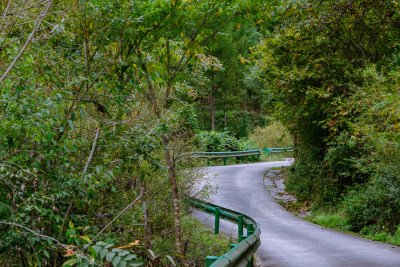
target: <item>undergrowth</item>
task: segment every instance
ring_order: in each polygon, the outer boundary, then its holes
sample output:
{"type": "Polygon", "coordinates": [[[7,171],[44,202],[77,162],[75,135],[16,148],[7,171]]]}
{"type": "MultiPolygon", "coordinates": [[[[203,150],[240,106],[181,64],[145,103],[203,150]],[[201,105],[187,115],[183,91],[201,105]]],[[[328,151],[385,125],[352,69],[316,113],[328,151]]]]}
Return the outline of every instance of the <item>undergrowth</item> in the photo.
{"type": "MultiPolygon", "coordinates": [[[[213,229],[202,224],[195,218],[190,215],[187,215],[181,218],[182,227],[184,234],[183,239],[185,244],[187,263],[191,266],[205,266],[205,262],[206,256],[221,256],[229,250],[229,245],[235,242],[223,234],[215,235],[213,229]]],[[[174,252],[174,246],[175,236],[171,233],[168,238],[159,238],[155,240],[154,252],[157,254],[169,254],[174,252]]],[[[162,262],[163,266],[167,266],[169,263],[167,257],[162,262]]]]}
{"type": "MultiPolygon", "coordinates": [[[[298,216],[305,210],[311,210],[311,215],[301,218],[324,227],[359,235],[364,238],[400,246],[400,225],[394,231],[392,227],[386,226],[368,225],[363,227],[356,231],[354,226],[355,216],[359,216],[357,212],[351,214],[351,208],[357,205],[353,203],[349,203],[349,201],[358,201],[358,206],[362,202],[366,205],[370,205],[371,201],[379,192],[367,194],[359,194],[360,191],[354,190],[354,195],[347,195],[334,206],[321,208],[321,206],[315,205],[308,205],[307,201],[302,201],[286,202],[280,199],[275,200],[287,210],[298,216]]],[[[289,172],[283,172],[279,175],[285,175],[284,179],[287,181],[289,177],[289,172]]],[[[274,169],[282,170],[289,169],[288,167],[283,167],[274,169]]],[[[370,218],[370,214],[364,213],[365,218],[370,218]]],[[[390,193],[388,191],[386,195],[390,193]]]]}

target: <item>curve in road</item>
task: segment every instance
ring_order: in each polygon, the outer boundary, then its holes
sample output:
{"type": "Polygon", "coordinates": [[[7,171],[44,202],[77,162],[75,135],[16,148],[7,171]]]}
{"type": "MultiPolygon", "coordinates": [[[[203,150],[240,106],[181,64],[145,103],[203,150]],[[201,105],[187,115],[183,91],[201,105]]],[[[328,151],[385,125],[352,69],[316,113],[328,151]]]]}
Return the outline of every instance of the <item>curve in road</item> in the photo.
{"type": "MultiPolygon", "coordinates": [[[[271,197],[264,188],[263,177],[264,173],[270,168],[291,165],[286,161],[270,162],[212,167],[206,169],[207,175],[214,176],[213,183],[218,186],[218,192],[211,198],[210,202],[248,215],[260,223],[262,232],[261,237],[261,245],[257,252],[258,257],[262,266],[295,267],[366,266],[376,267],[383,266],[400,267],[400,247],[372,241],[321,227],[303,220],[288,212],[271,197]]],[[[235,236],[237,228],[226,222],[221,225],[221,231],[235,236]]],[[[213,225],[213,219],[196,212],[197,217],[206,224],[213,225]]]]}

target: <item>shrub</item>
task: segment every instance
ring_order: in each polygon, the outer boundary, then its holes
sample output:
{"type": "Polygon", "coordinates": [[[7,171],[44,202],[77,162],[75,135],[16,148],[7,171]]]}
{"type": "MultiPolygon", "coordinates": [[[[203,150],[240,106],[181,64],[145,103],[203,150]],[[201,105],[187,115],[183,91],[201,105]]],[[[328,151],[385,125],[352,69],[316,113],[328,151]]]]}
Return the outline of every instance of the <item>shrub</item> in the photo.
{"type": "Polygon", "coordinates": [[[376,231],[385,230],[394,233],[397,227],[400,223],[400,193],[399,168],[398,166],[394,167],[387,167],[381,170],[376,175],[371,181],[364,185],[356,187],[348,193],[344,200],[344,206],[349,218],[349,222],[352,227],[352,230],[359,231],[366,227],[376,226],[376,231]]]}
{"type": "Polygon", "coordinates": [[[260,149],[265,148],[282,147],[286,147],[293,146],[293,140],[289,132],[284,125],[277,121],[276,121],[266,127],[259,127],[255,128],[253,133],[250,134],[249,139],[251,141],[260,149]]]}
{"type": "MultiPolygon", "coordinates": [[[[222,234],[215,235],[212,229],[202,224],[195,218],[190,215],[182,216],[182,222],[183,238],[186,245],[186,254],[188,261],[187,263],[191,266],[204,266],[205,262],[206,256],[213,255],[219,256],[225,253],[229,250],[229,244],[234,243],[233,241],[222,234]]],[[[154,252],[159,255],[174,254],[174,241],[173,234],[171,234],[170,238],[157,238],[155,243],[154,252]]],[[[169,264],[168,260],[165,256],[162,260],[163,267],[169,264]]]]}
{"type": "Polygon", "coordinates": [[[205,152],[213,152],[236,151],[245,150],[251,148],[250,144],[236,138],[230,135],[226,132],[218,132],[214,131],[210,132],[206,131],[201,131],[196,134],[195,143],[199,150],[205,152]]]}

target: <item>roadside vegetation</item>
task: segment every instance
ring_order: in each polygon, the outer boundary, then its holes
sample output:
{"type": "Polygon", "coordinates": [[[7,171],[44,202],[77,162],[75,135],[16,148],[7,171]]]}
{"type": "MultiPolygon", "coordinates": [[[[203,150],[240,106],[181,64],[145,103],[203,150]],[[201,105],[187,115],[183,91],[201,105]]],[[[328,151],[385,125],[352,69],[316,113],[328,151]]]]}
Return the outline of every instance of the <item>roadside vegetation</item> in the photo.
{"type": "MultiPolygon", "coordinates": [[[[241,90],[239,84],[247,70],[241,68],[240,55],[247,56],[251,53],[248,47],[256,45],[258,38],[255,20],[261,11],[245,1],[73,1],[17,1],[9,0],[0,2],[0,266],[86,266],[90,265],[121,266],[200,265],[205,262],[205,253],[220,252],[229,247],[224,241],[207,233],[185,213],[185,201],[188,197],[207,198],[213,190],[210,185],[198,190],[197,184],[207,184],[201,173],[191,171],[191,167],[205,164],[191,160],[190,152],[196,150],[194,138],[202,123],[201,107],[210,108],[206,99],[213,98],[211,109],[220,111],[221,102],[217,103],[224,89],[225,115],[222,125],[241,133],[237,136],[246,136],[251,117],[262,117],[255,112],[256,104],[248,107],[233,95],[241,90]],[[241,124],[231,123],[240,104],[245,115],[241,124]],[[226,76],[236,70],[235,78],[226,76]],[[229,56],[223,53],[230,48],[229,56]],[[237,82],[237,87],[229,87],[237,82]]],[[[239,94],[241,99],[250,98],[246,91],[239,94]]],[[[215,125],[221,125],[216,116],[215,125]]]]}
{"type": "Polygon", "coordinates": [[[338,203],[335,205],[320,207],[313,206],[313,203],[306,201],[299,201],[294,193],[287,191],[286,186],[289,182],[289,174],[291,167],[280,167],[278,168],[273,168],[267,171],[264,176],[264,184],[267,190],[275,199],[279,203],[287,210],[295,215],[313,223],[326,227],[352,234],[356,234],[365,238],[371,239],[371,240],[383,242],[400,246],[400,229],[398,228],[393,232],[389,232],[388,230],[370,227],[365,227],[359,231],[354,231],[353,226],[351,223],[351,217],[343,206],[343,202],[338,203]]]}
{"type": "Polygon", "coordinates": [[[248,140],[256,147],[261,149],[266,148],[276,148],[293,147],[293,138],[288,130],[283,124],[278,121],[272,121],[268,126],[262,127],[256,127],[249,136],[248,140]]]}
{"type": "Polygon", "coordinates": [[[267,153],[262,149],[267,148],[278,148],[293,147],[293,138],[287,128],[283,124],[278,121],[271,121],[268,125],[263,127],[261,126],[254,128],[248,138],[248,142],[254,147],[258,149],[261,149],[262,153],[261,157],[261,161],[280,161],[284,160],[288,158],[293,158],[294,154],[293,152],[267,153]]]}
{"type": "Polygon", "coordinates": [[[194,1],[171,0],[141,1],[112,0],[23,1],[5,0],[0,4],[0,266],[86,266],[90,264],[121,266],[195,265],[204,263],[204,252],[225,250],[226,244],[220,237],[210,236],[184,211],[187,197],[206,199],[215,191],[201,173],[192,171],[192,167],[205,166],[204,161],[191,158],[191,151],[226,151],[294,146],[294,153],[263,156],[263,160],[276,160],[294,156],[297,160],[288,174],[287,189],[315,211],[332,215],[332,219],[316,219],[334,224],[339,221],[334,214],[342,216],[348,230],[388,239],[397,238],[400,221],[400,26],[400,7],[398,1],[350,0],[330,1],[320,0],[218,1],[214,0],[194,1]]]}
{"type": "Polygon", "coordinates": [[[399,84],[400,80],[399,49],[400,9],[398,1],[374,1],[368,0],[344,1],[286,1],[280,6],[285,18],[278,26],[268,31],[258,46],[253,49],[253,61],[258,69],[258,75],[262,80],[267,93],[264,99],[270,103],[267,109],[288,128],[294,140],[296,162],[288,173],[287,190],[294,193],[299,202],[307,202],[313,210],[342,216],[348,230],[373,236],[396,236],[400,222],[400,135],[399,84]]]}

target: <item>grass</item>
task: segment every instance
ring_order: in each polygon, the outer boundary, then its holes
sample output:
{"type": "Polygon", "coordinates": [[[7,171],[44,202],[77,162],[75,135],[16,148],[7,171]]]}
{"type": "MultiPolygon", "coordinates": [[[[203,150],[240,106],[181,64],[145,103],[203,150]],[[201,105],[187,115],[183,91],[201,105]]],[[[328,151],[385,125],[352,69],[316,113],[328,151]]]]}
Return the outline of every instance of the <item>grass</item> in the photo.
{"type": "Polygon", "coordinates": [[[358,233],[362,236],[371,240],[383,242],[395,245],[400,246],[400,225],[397,230],[394,234],[391,234],[386,232],[382,229],[377,231],[376,229],[371,229],[367,227],[364,228],[358,233]]]}
{"type": "Polygon", "coordinates": [[[345,232],[351,234],[356,235],[372,240],[400,246],[400,225],[398,230],[394,234],[390,234],[382,230],[378,231],[375,229],[364,228],[361,231],[357,233],[350,231],[351,226],[348,222],[348,220],[342,212],[339,211],[335,213],[327,213],[319,212],[303,219],[325,227],[345,232]]]}
{"type": "Polygon", "coordinates": [[[281,152],[283,153],[279,153],[263,154],[261,156],[261,161],[284,161],[286,157],[287,158],[293,158],[294,154],[293,152],[281,152]]]}
{"type": "Polygon", "coordinates": [[[306,220],[328,228],[332,228],[347,231],[349,230],[349,227],[348,220],[344,214],[340,212],[334,213],[324,213],[320,212],[322,213],[313,213],[312,215],[305,218],[306,220]]]}
{"type": "MultiPolygon", "coordinates": [[[[191,266],[204,266],[205,262],[206,256],[220,256],[230,250],[229,245],[237,241],[221,233],[222,234],[214,235],[214,229],[204,225],[194,217],[188,214],[181,218],[181,224],[183,236],[182,237],[186,247],[186,251],[187,263],[191,266]]],[[[156,255],[161,255],[163,259],[160,266],[171,266],[165,255],[170,255],[174,256],[175,246],[175,239],[173,234],[171,233],[168,238],[161,239],[161,237],[157,237],[153,249],[156,255]]]]}

